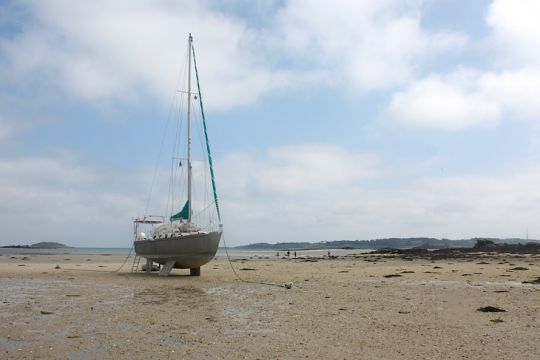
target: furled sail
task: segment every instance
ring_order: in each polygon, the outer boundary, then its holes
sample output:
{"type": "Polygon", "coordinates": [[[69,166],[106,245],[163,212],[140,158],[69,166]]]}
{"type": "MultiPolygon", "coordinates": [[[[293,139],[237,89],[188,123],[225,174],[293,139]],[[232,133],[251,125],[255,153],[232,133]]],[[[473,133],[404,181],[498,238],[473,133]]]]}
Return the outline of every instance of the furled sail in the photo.
{"type": "Polygon", "coordinates": [[[171,216],[170,219],[171,222],[175,220],[188,219],[189,217],[189,199],[185,204],[181,211],[171,216]]]}
{"type": "Polygon", "coordinates": [[[204,110],[198,72],[196,59],[195,54],[194,48],[192,45],[192,50],[194,63],[197,86],[202,119],[205,138],[206,142],[206,146],[209,165],[213,192],[215,206],[220,224],[221,224],[221,217],[218,198],[216,187],[215,178],[212,159],[208,137],[207,129],[204,110]]]}

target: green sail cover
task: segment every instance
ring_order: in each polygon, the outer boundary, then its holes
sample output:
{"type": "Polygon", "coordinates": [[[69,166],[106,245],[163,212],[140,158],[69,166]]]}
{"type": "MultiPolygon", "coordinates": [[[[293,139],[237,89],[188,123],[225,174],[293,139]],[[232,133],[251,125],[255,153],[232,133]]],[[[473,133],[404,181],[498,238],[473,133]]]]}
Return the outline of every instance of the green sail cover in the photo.
{"type": "Polygon", "coordinates": [[[207,129],[204,110],[198,72],[196,60],[194,47],[192,45],[192,50],[194,63],[197,86],[202,119],[203,121],[203,126],[206,143],[207,154],[209,163],[210,171],[214,200],[218,217],[220,223],[221,225],[221,217],[218,198],[216,187],[215,178],[212,159],[208,137],[207,129]]]}
{"type": "Polygon", "coordinates": [[[188,219],[189,217],[189,199],[185,204],[181,211],[171,216],[170,219],[171,222],[175,220],[188,219]]]}

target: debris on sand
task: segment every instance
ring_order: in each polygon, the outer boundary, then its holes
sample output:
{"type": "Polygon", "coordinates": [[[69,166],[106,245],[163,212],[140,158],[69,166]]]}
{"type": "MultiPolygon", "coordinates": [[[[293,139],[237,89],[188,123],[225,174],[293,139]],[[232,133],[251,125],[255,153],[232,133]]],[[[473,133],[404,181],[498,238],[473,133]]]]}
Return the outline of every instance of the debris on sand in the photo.
{"type": "Polygon", "coordinates": [[[505,322],[500,318],[496,318],[494,319],[490,319],[490,322],[495,323],[500,323],[505,322]]]}
{"type": "Polygon", "coordinates": [[[289,283],[285,283],[284,286],[286,289],[291,289],[293,287],[293,283],[291,282],[287,282],[289,283]]]}
{"type": "Polygon", "coordinates": [[[58,264],[57,266],[56,264],[55,269],[61,269],[61,268],[58,264]]]}
{"type": "Polygon", "coordinates": [[[529,269],[525,267],[518,266],[510,269],[508,270],[511,270],[524,271],[529,270],[529,269]]]}
{"type": "Polygon", "coordinates": [[[50,311],[41,310],[40,313],[43,315],[50,315],[55,313],[51,311],[50,311]]]}
{"type": "Polygon", "coordinates": [[[492,306],[484,306],[486,307],[481,307],[477,309],[477,311],[486,312],[507,312],[504,309],[492,306]]]}
{"type": "Polygon", "coordinates": [[[245,268],[241,268],[238,270],[247,271],[253,271],[258,270],[254,268],[244,267],[245,268]]]}
{"type": "Polygon", "coordinates": [[[525,284],[533,284],[540,285],[540,277],[537,278],[533,280],[526,280],[521,283],[525,284]]]}
{"type": "Polygon", "coordinates": [[[386,278],[401,277],[403,275],[397,274],[387,274],[389,275],[384,275],[385,279],[386,278]]]}

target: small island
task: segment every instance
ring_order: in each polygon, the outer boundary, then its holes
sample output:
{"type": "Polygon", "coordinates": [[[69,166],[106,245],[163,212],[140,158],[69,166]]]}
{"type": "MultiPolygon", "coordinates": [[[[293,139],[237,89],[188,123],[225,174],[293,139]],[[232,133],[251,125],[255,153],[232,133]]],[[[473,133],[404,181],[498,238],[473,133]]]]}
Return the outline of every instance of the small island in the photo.
{"type": "Polygon", "coordinates": [[[19,248],[38,249],[49,249],[66,248],[70,248],[70,246],[61,243],[55,242],[39,242],[34,244],[28,245],[14,245],[0,246],[0,248],[19,248]]]}

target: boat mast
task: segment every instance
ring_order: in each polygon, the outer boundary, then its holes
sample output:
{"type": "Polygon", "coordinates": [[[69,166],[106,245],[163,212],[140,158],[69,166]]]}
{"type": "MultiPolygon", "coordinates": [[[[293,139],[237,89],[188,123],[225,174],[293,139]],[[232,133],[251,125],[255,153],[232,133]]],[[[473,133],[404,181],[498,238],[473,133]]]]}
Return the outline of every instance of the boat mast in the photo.
{"type": "Polygon", "coordinates": [[[187,120],[188,146],[187,153],[188,175],[188,224],[191,223],[191,218],[192,210],[191,212],[192,202],[192,176],[191,153],[191,123],[190,119],[191,111],[191,67],[192,45],[192,41],[193,41],[191,33],[189,34],[188,43],[189,50],[188,53],[188,93],[187,116],[187,120]]]}

